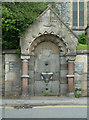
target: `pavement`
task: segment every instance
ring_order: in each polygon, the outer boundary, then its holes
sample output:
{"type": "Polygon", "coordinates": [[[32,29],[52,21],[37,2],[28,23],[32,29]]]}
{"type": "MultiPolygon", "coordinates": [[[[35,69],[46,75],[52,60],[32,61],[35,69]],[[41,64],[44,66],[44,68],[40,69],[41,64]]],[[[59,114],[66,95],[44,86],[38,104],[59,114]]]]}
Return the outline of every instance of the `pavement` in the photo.
{"type": "Polygon", "coordinates": [[[11,107],[20,106],[41,106],[56,105],[87,105],[88,98],[87,97],[73,98],[74,97],[70,98],[72,97],[60,96],[61,97],[55,96],[41,96],[37,97],[39,96],[33,96],[35,97],[31,97],[28,99],[0,99],[0,106],[13,106],[11,107]]]}

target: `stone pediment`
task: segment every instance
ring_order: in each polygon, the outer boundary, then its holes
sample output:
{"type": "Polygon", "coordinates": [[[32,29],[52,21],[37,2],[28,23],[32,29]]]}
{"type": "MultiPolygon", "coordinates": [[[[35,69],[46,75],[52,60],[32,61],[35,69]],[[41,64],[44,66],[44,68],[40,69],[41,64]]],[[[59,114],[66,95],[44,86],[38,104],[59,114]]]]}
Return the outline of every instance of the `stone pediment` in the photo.
{"type": "Polygon", "coordinates": [[[20,43],[21,49],[21,53],[27,55],[29,54],[29,49],[34,40],[40,36],[46,34],[50,34],[60,36],[58,37],[62,38],[63,42],[65,43],[68,50],[68,53],[66,54],[74,54],[72,55],[76,54],[76,49],[78,40],[78,36],[67,26],[55,12],[51,7],[48,7],[36,20],[35,22],[28,27],[24,33],[24,35],[22,39],[21,37],[20,43]]]}

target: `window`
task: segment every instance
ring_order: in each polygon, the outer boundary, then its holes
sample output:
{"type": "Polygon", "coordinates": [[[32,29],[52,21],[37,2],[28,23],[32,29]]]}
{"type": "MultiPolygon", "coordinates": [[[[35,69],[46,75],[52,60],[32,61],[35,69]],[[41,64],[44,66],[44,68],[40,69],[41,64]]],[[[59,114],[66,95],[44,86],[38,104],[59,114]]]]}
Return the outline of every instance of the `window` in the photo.
{"type": "Polygon", "coordinates": [[[82,0],[75,0],[77,1],[73,0],[72,3],[72,25],[73,29],[75,26],[77,28],[86,27],[87,23],[87,18],[86,20],[87,16],[86,9],[87,11],[87,9],[85,0],[80,1],[82,0]],[[84,8],[85,8],[85,9],[84,10],[84,8]]]}
{"type": "Polygon", "coordinates": [[[73,26],[78,26],[78,8],[77,5],[78,7],[77,2],[73,2],[73,26]]]}
{"type": "Polygon", "coordinates": [[[84,26],[84,2],[79,2],[79,26],[84,26]]]}

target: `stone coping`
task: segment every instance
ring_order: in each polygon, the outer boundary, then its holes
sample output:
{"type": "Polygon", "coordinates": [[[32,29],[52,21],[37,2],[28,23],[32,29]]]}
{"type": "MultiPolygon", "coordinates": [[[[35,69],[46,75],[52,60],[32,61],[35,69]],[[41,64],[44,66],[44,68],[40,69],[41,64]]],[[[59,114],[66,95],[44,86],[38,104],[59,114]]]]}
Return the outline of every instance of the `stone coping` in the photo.
{"type": "Polygon", "coordinates": [[[76,50],[77,54],[85,54],[89,53],[89,50],[76,50]]]}
{"type": "Polygon", "coordinates": [[[2,54],[16,54],[16,50],[18,49],[12,49],[10,50],[4,50],[3,49],[2,54]]]}
{"type": "MultiPolygon", "coordinates": [[[[2,54],[16,54],[16,49],[12,49],[14,50],[4,50],[3,49],[2,54]]],[[[89,53],[89,50],[76,50],[77,54],[85,54],[89,53]]]]}

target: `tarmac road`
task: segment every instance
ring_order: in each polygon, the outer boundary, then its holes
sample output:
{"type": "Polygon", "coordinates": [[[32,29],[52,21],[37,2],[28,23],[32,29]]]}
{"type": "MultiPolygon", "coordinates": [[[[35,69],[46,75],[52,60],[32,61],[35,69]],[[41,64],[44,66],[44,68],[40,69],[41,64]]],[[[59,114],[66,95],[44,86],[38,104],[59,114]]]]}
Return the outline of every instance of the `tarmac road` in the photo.
{"type": "Polygon", "coordinates": [[[2,108],[2,117],[5,118],[87,118],[87,106],[85,105],[63,105],[65,106],[61,105],[56,105],[58,106],[38,106],[31,108],[25,109],[27,108],[23,109],[25,108],[21,109],[15,109],[12,107],[10,107],[2,108]]]}

